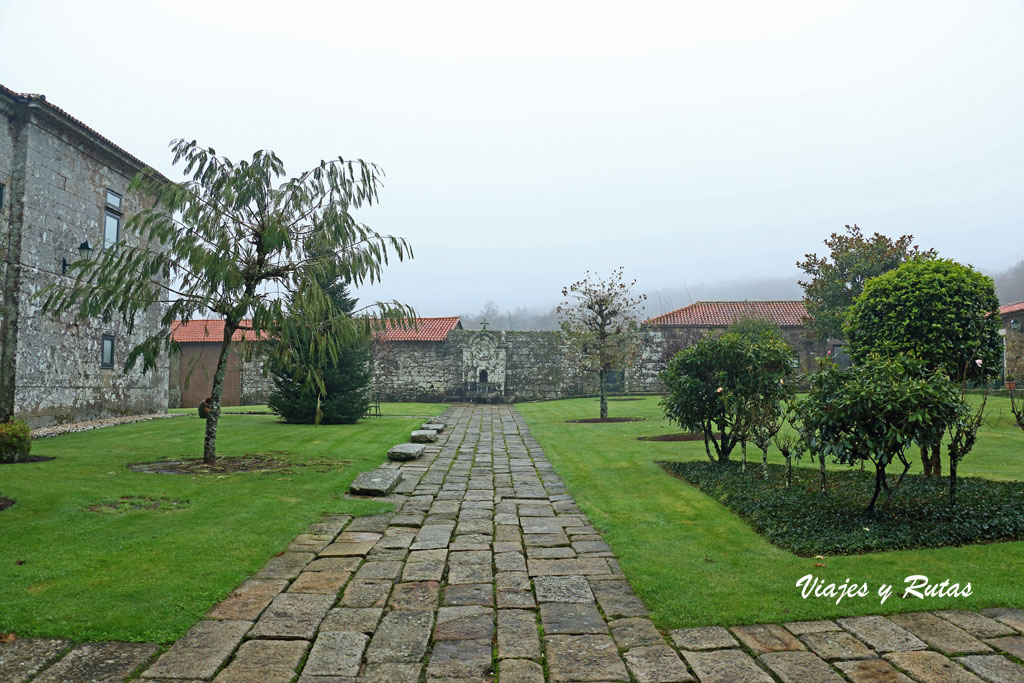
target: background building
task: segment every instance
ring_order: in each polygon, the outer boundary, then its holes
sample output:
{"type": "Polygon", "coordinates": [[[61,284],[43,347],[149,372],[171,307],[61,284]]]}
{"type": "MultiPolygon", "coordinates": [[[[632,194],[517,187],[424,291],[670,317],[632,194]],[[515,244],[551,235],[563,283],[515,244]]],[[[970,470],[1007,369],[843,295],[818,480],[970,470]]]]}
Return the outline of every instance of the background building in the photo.
{"type": "Polygon", "coordinates": [[[100,250],[121,243],[139,245],[145,241],[124,231],[125,219],[142,207],[141,198],[127,194],[128,184],[147,165],[39,95],[18,94],[0,85],[0,113],[5,121],[0,132],[0,343],[0,416],[14,414],[34,427],[125,414],[162,412],[167,406],[166,358],[161,359],[154,371],[142,374],[140,367],[124,372],[125,353],[160,325],[161,307],[153,306],[135,321],[135,331],[129,335],[121,321],[62,319],[41,312],[39,294],[48,284],[72,282],[66,275],[67,264],[80,258],[80,246],[100,250]]]}

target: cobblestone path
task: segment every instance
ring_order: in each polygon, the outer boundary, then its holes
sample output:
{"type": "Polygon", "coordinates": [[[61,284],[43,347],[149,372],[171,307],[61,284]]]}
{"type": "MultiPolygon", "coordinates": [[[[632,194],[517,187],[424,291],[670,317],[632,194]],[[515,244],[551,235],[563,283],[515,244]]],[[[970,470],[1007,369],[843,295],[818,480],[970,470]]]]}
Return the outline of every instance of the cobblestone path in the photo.
{"type": "MultiPolygon", "coordinates": [[[[623,575],[615,557],[570,496],[514,408],[507,406],[454,406],[443,416],[449,426],[419,461],[383,465],[402,469],[394,513],[358,518],[333,516],[313,525],[221,603],[142,673],[143,681],[178,681],[339,683],[353,681],[389,683],[443,680],[521,682],[561,681],[716,682],[1024,681],[1024,627],[1024,610],[1003,609],[905,614],[771,625],[695,628],[659,633],[623,575]]],[[[154,656],[156,646],[136,644],[83,644],[73,648],[67,641],[30,639],[0,646],[0,680],[53,681],[119,680],[154,656]]]]}

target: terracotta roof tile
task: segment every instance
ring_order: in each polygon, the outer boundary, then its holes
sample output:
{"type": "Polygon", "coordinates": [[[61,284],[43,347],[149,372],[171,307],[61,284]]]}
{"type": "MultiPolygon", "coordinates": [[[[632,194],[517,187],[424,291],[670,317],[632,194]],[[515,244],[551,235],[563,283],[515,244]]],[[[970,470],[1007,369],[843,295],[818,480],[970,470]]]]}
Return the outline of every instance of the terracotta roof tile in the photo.
{"type": "MultiPolygon", "coordinates": [[[[0,94],[16,101],[25,102],[33,102],[49,110],[85,132],[97,141],[108,146],[113,149],[135,165],[141,170],[150,166],[90,127],[61,108],[49,102],[44,94],[18,93],[0,84],[0,94]]],[[[166,177],[154,168],[153,170],[162,181],[167,181],[166,177]]]]}
{"type": "Polygon", "coordinates": [[[803,319],[806,315],[806,309],[803,301],[702,301],[650,319],[645,324],[659,326],[706,326],[710,327],[729,326],[741,318],[752,317],[767,319],[782,327],[803,327],[803,319]]]}
{"type": "MultiPolygon", "coordinates": [[[[197,342],[222,342],[225,324],[225,320],[193,320],[186,323],[179,321],[174,321],[171,326],[171,335],[173,340],[180,343],[197,342]]],[[[254,341],[258,338],[252,330],[240,330],[235,331],[232,338],[234,342],[243,340],[254,341]]],[[[247,326],[252,322],[249,320],[243,320],[242,325],[247,326]]]]}
{"type": "Polygon", "coordinates": [[[999,308],[999,313],[1001,316],[1013,313],[1016,313],[1024,311],[1024,301],[1014,303],[1005,305],[999,308]]]}
{"type": "Polygon", "coordinates": [[[417,318],[412,321],[412,326],[402,328],[389,321],[385,321],[385,330],[375,334],[376,339],[384,341],[433,341],[438,342],[446,340],[449,332],[455,329],[462,329],[459,317],[438,317],[436,318],[417,318]]]}

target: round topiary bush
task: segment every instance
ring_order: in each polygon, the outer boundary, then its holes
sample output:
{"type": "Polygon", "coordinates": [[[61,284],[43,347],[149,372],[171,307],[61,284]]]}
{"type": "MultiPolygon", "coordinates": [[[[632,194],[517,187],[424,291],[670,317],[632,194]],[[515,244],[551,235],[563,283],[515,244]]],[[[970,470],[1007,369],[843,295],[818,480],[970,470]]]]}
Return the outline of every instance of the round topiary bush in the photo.
{"type": "Polygon", "coordinates": [[[13,418],[7,422],[0,423],[0,463],[10,463],[19,462],[26,459],[29,455],[31,447],[31,430],[25,422],[13,418]]]}

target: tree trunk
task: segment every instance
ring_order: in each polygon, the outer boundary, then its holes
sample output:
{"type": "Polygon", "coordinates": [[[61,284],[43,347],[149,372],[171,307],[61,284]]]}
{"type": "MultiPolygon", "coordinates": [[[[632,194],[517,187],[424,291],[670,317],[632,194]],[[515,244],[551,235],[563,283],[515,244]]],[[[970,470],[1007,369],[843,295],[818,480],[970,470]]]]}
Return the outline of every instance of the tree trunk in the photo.
{"type": "Polygon", "coordinates": [[[787,469],[787,473],[786,488],[789,488],[791,486],[792,472],[792,458],[790,455],[786,455],[787,469]]]}
{"type": "Polygon", "coordinates": [[[931,455],[931,476],[936,477],[942,477],[941,444],[942,443],[937,443],[932,446],[931,455]]]}
{"type": "Polygon", "coordinates": [[[931,475],[931,464],[929,454],[929,445],[921,445],[921,458],[924,476],[929,478],[931,475]]]}
{"type": "Polygon", "coordinates": [[[885,477],[884,468],[876,464],[876,475],[874,492],[870,502],[867,508],[867,512],[871,515],[874,511],[876,502],[879,496],[885,477]]]}
{"type": "Polygon", "coordinates": [[[606,383],[608,370],[604,367],[602,367],[599,373],[600,393],[600,418],[605,420],[608,416],[608,407],[606,383]]]}
{"type": "Polygon", "coordinates": [[[747,456],[747,444],[746,440],[741,441],[742,459],[741,471],[745,472],[746,468],[747,456]]]}
{"type": "Polygon", "coordinates": [[[763,447],[762,452],[763,476],[766,481],[768,478],[768,465],[767,461],[768,449],[763,447]]]}
{"type": "Polygon", "coordinates": [[[820,490],[823,495],[827,495],[826,477],[826,473],[825,458],[824,454],[819,454],[820,476],[820,490]]]}
{"type": "Polygon", "coordinates": [[[224,378],[225,377],[232,337],[236,326],[228,320],[225,325],[224,336],[216,370],[214,374],[209,414],[206,422],[203,457],[204,464],[214,464],[216,460],[216,438],[222,398],[224,378]]]}
{"type": "Polygon", "coordinates": [[[950,492],[950,506],[956,506],[957,475],[957,468],[958,460],[950,457],[949,494],[950,492]]]}
{"type": "Polygon", "coordinates": [[[714,465],[715,460],[711,452],[710,444],[711,436],[711,431],[709,427],[704,427],[704,441],[706,452],[710,462],[714,465]]]}
{"type": "Polygon", "coordinates": [[[887,485],[886,489],[888,492],[887,499],[883,507],[883,511],[887,510],[897,492],[900,488],[905,477],[911,466],[909,461],[905,459],[901,456],[900,458],[904,465],[904,468],[894,487],[890,491],[887,485]]]}

